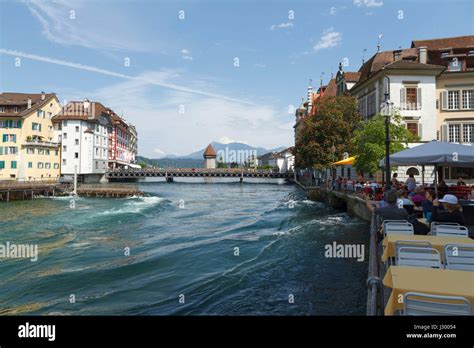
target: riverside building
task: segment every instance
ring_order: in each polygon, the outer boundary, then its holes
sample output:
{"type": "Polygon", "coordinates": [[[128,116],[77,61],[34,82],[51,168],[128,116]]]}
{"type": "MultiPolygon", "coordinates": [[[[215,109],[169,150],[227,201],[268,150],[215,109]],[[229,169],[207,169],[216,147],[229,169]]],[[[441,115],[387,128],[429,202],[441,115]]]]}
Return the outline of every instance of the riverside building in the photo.
{"type": "Polygon", "coordinates": [[[43,92],[39,94],[27,93],[0,93],[0,180],[34,181],[45,180],[58,180],[60,173],[60,153],[59,144],[56,140],[53,128],[52,117],[61,110],[61,104],[54,93],[47,94],[43,92]]]}

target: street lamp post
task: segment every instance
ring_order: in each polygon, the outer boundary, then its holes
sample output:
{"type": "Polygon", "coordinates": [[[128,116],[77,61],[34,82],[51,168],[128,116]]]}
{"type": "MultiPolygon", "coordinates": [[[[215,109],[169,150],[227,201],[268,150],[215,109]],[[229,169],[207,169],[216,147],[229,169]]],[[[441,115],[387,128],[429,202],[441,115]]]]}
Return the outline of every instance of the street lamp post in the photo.
{"type": "Polygon", "coordinates": [[[390,92],[390,80],[388,76],[385,76],[386,82],[385,90],[384,94],[385,98],[381,105],[381,113],[385,118],[385,165],[386,191],[390,190],[391,186],[390,169],[390,137],[389,130],[390,120],[392,113],[393,107],[393,103],[389,100],[390,92]]]}

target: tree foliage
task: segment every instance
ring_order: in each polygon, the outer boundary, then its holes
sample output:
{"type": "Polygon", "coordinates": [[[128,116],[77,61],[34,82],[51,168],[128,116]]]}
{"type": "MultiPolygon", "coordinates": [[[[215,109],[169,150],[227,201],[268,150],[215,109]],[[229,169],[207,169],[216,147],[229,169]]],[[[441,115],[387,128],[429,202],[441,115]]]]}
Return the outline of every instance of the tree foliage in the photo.
{"type": "Polygon", "coordinates": [[[306,117],[299,126],[295,147],[295,166],[298,168],[311,168],[322,169],[328,167],[335,161],[341,159],[344,152],[352,153],[355,145],[349,141],[354,131],[360,122],[361,118],[357,110],[356,102],[353,97],[345,96],[338,96],[336,97],[325,97],[318,103],[315,115],[306,117]]]}
{"type": "MultiPolygon", "coordinates": [[[[356,158],[354,165],[357,171],[367,173],[375,173],[379,168],[379,161],[385,157],[385,120],[384,116],[377,114],[369,120],[361,123],[360,127],[356,129],[351,140],[356,158]]],[[[399,152],[406,148],[407,144],[419,140],[419,137],[407,130],[402,122],[402,117],[397,114],[391,117],[391,122],[389,126],[390,142],[390,153],[399,152]]]]}

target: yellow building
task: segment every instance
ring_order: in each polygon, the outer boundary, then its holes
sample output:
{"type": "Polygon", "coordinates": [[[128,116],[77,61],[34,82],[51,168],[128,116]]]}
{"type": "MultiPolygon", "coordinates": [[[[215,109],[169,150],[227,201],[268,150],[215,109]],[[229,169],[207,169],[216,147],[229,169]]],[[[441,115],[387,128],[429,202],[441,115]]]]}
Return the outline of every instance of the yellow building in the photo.
{"type": "Polygon", "coordinates": [[[51,119],[55,115],[61,110],[61,105],[55,94],[0,93],[0,180],[18,180],[22,181],[55,180],[60,177],[60,149],[59,144],[55,142],[53,125],[51,119]]]}

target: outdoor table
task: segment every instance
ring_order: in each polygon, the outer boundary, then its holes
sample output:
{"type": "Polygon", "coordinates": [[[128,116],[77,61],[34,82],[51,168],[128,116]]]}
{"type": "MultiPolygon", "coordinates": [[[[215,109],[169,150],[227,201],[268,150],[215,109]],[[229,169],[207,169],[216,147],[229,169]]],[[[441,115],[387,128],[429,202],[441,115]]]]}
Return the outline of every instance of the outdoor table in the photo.
{"type": "Polygon", "coordinates": [[[382,261],[386,262],[389,257],[395,257],[395,243],[400,240],[407,241],[423,241],[430,242],[433,248],[437,249],[440,253],[442,260],[445,260],[444,251],[445,245],[450,244],[472,244],[474,248],[474,240],[468,237],[458,236],[442,236],[420,235],[414,235],[392,234],[385,237],[383,241],[384,250],[382,256],[382,261]]]}
{"type": "MultiPolygon", "coordinates": [[[[402,266],[390,266],[383,280],[384,286],[392,288],[392,292],[385,307],[385,315],[393,315],[395,311],[403,309],[403,303],[399,299],[399,295],[409,292],[416,292],[436,295],[451,296],[460,296],[466,298],[473,304],[474,302],[474,272],[454,270],[402,266]]],[[[473,314],[474,316],[474,305],[473,305],[473,314]]]]}

